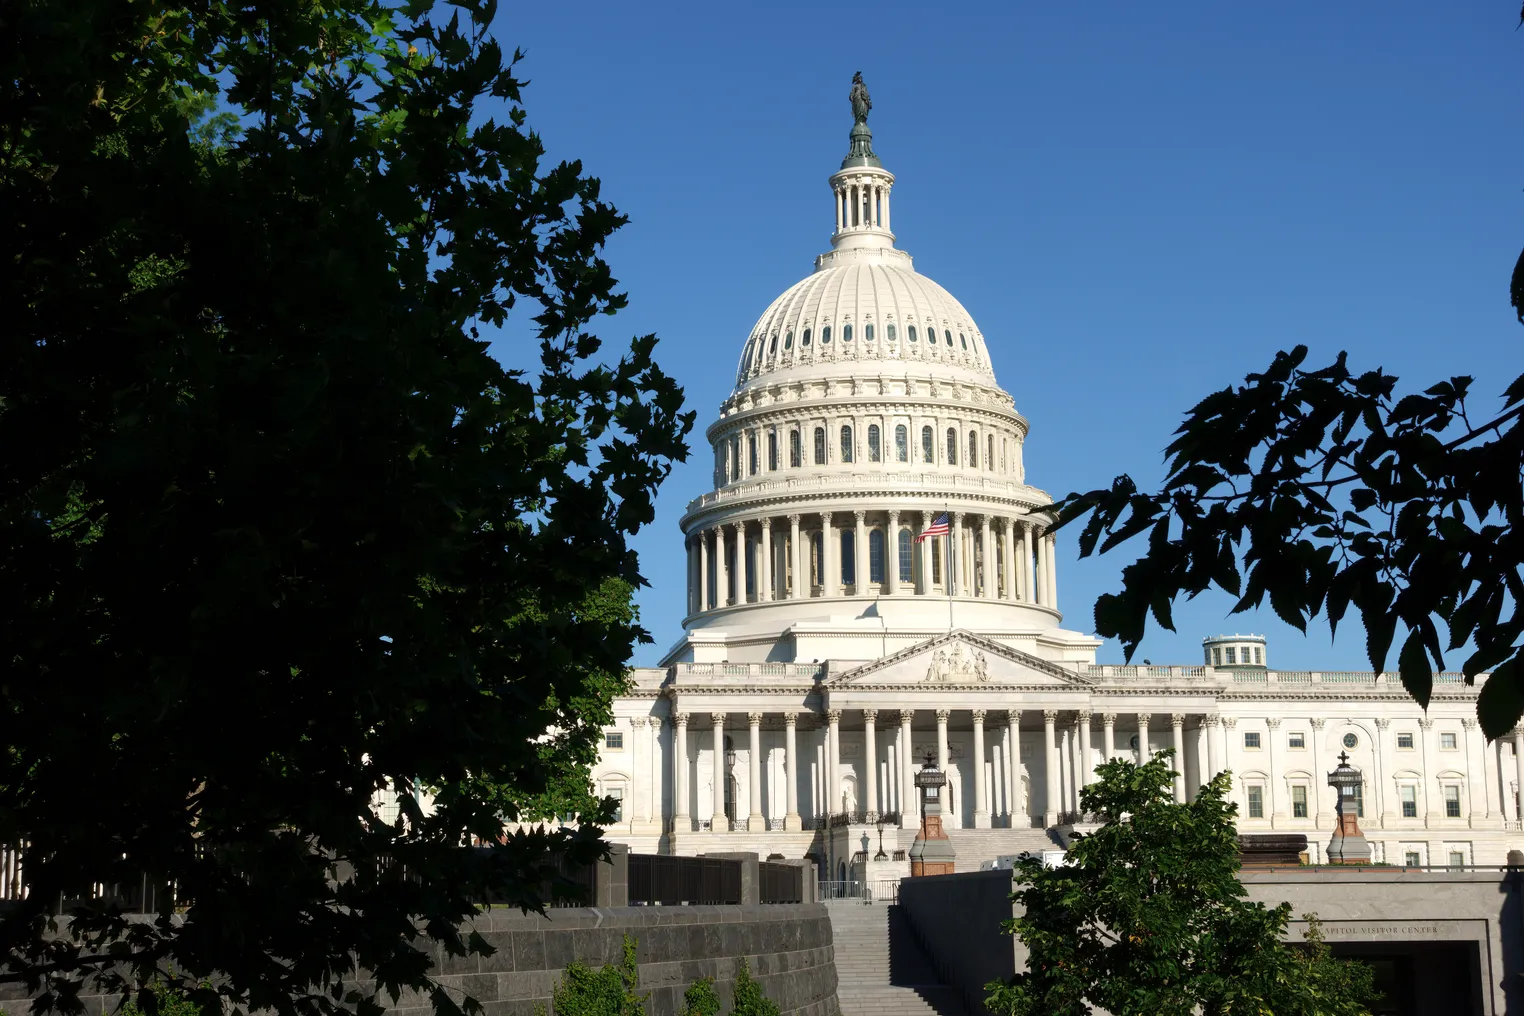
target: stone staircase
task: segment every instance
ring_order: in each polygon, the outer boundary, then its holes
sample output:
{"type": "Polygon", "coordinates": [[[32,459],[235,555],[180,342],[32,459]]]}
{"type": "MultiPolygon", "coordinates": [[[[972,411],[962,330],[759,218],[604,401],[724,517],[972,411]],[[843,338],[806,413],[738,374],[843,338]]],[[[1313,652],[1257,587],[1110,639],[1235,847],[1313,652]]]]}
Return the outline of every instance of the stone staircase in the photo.
{"type": "Polygon", "coordinates": [[[839,979],[838,994],[841,1016],[965,1016],[965,1010],[955,990],[941,982],[930,961],[915,940],[902,907],[880,903],[864,904],[859,901],[839,901],[827,905],[832,927],[835,962],[839,979]]]}
{"type": "Polygon", "coordinates": [[[1046,830],[1033,828],[1014,828],[972,829],[947,829],[947,834],[956,854],[956,871],[979,871],[981,862],[994,860],[1002,855],[1018,855],[1024,852],[1029,852],[1040,856],[1044,850],[1062,849],[1046,830]]]}

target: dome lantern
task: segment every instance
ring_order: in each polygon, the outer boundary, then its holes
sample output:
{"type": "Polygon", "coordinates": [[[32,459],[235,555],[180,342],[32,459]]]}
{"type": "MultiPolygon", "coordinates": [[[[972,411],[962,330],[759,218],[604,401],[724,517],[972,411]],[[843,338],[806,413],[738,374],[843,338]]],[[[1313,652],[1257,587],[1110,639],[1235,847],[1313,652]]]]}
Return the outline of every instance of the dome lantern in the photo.
{"type": "Polygon", "coordinates": [[[860,71],[855,74],[849,98],[853,109],[854,123],[849,136],[849,152],[842,162],[841,169],[830,178],[835,207],[835,226],[831,241],[833,249],[892,248],[894,237],[890,229],[890,193],[895,176],[883,168],[872,148],[872,132],[866,123],[872,103],[860,71]]]}

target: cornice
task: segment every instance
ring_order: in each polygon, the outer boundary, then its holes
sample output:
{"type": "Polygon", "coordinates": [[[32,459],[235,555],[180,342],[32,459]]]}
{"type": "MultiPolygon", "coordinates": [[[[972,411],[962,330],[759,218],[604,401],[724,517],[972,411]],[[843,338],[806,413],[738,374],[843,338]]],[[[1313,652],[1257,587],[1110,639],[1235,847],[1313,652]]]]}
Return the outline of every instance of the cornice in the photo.
{"type": "Polygon", "coordinates": [[[858,508],[873,510],[971,511],[979,514],[983,508],[999,508],[1014,516],[1036,515],[1050,508],[1053,502],[1046,491],[1024,484],[1012,484],[1015,490],[1004,492],[962,490],[949,486],[894,486],[886,475],[882,481],[858,487],[842,484],[806,490],[796,488],[748,493],[738,492],[707,504],[700,504],[702,497],[691,500],[679,521],[679,527],[685,535],[720,524],[756,521],[764,515],[775,518],[788,513],[786,506],[798,505],[800,511],[813,514],[823,510],[848,511],[858,508]],[[929,502],[923,507],[905,507],[907,502],[929,502]],[[866,505],[859,503],[866,499],[881,503],[866,505]]]}
{"type": "Polygon", "coordinates": [[[816,411],[848,406],[857,414],[881,412],[887,415],[942,417],[953,415],[964,417],[979,416],[992,418],[1015,428],[1022,440],[1030,430],[1029,421],[1013,408],[983,401],[948,400],[943,397],[917,394],[901,396],[874,393],[870,395],[825,396],[818,399],[798,399],[736,409],[717,418],[705,431],[711,443],[720,436],[742,427],[778,421],[790,421],[831,414],[816,411]],[[935,411],[920,413],[903,411],[908,407],[926,407],[935,411]]]}

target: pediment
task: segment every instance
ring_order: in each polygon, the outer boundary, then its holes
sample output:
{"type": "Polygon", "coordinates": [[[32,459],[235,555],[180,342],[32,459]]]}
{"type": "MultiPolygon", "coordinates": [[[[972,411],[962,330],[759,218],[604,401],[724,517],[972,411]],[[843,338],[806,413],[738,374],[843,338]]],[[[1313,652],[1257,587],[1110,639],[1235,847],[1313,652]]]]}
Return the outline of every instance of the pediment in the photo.
{"type": "Polygon", "coordinates": [[[1084,687],[1091,683],[1072,670],[962,629],[958,629],[828,679],[828,687],[852,687],[983,688],[1084,687]]]}

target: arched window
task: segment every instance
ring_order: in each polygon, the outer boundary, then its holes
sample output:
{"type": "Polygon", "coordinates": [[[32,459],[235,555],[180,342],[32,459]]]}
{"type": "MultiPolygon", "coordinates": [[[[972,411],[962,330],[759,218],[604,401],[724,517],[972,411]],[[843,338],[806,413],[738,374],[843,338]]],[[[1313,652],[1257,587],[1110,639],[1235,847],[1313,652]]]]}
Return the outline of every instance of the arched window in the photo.
{"type": "Polygon", "coordinates": [[[956,466],[958,458],[958,446],[957,433],[954,428],[948,428],[946,444],[947,446],[947,464],[956,466]]]}
{"type": "Polygon", "coordinates": [[[739,481],[742,477],[742,471],[743,465],[741,455],[740,435],[732,436],[731,443],[731,454],[732,474],[731,478],[732,482],[739,481]]]}
{"type": "Polygon", "coordinates": [[[801,341],[801,347],[807,347],[811,345],[811,340],[812,334],[811,329],[806,328],[803,333],[801,341]]]}
{"type": "Polygon", "coordinates": [[[932,569],[932,583],[937,584],[942,583],[942,548],[943,538],[933,536],[931,553],[932,569]]]}
{"type": "Polygon", "coordinates": [[[870,342],[874,341],[874,326],[871,322],[865,325],[864,334],[864,338],[866,342],[870,342]]]}
{"type": "Polygon", "coordinates": [[[869,462],[881,462],[881,433],[878,424],[870,424],[868,430],[869,462]]]}
{"type": "Polygon", "coordinates": [[[801,436],[799,430],[796,429],[789,432],[790,454],[790,466],[793,468],[799,468],[802,464],[801,436]]]}
{"type": "Polygon", "coordinates": [[[952,347],[953,343],[952,336],[950,330],[944,329],[944,336],[947,346],[952,347]]]}
{"type": "Polygon", "coordinates": [[[714,482],[718,485],[724,485],[726,478],[725,449],[725,443],[717,443],[714,447],[714,482]]]}
{"type": "Polygon", "coordinates": [[[770,339],[768,355],[771,356],[776,354],[778,341],[778,337],[775,333],[770,339]]]}
{"type": "Polygon", "coordinates": [[[792,348],[793,342],[793,332],[790,330],[785,333],[784,349],[787,350],[792,348]]]}
{"type": "Polygon", "coordinates": [[[841,461],[845,463],[850,463],[854,461],[853,450],[853,437],[851,425],[842,425],[840,432],[841,461]]]}
{"type": "Polygon", "coordinates": [[[821,339],[822,345],[831,343],[831,326],[824,326],[822,329],[821,339]]]}
{"type": "Polygon", "coordinates": [[[909,583],[913,581],[913,549],[914,545],[911,531],[907,528],[901,528],[898,534],[899,581],[903,583],[909,583]]]}
{"type": "Polygon", "coordinates": [[[869,533],[870,574],[869,581],[873,583],[881,583],[885,581],[885,543],[883,531],[875,527],[869,533]]]}
{"type": "Polygon", "coordinates": [[[1008,472],[1009,442],[1007,438],[1002,438],[1001,443],[1001,463],[1000,468],[1003,473],[1008,472]]]}
{"type": "Polygon", "coordinates": [[[896,325],[890,322],[887,326],[887,337],[888,341],[896,341],[897,336],[896,329],[896,325]]]}
{"type": "Polygon", "coordinates": [[[850,530],[843,530],[840,534],[840,581],[844,584],[851,582],[855,573],[855,533],[850,530]]]}
{"type": "Polygon", "coordinates": [[[850,323],[844,325],[842,329],[842,342],[851,342],[853,338],[853,327],[850,323]]]}
{"type": "Polygon", "coordinates": [[[770,430],[767,435],[768,455],[768,471],[777,471],[779,467],[778,446],[778,438],[775,430],[770,430]]]}
{"type": "Polygon", "coordinates": [[[917,342],[917,331],[915,325],[907,325],[907,331],[908,341],[912,343],[917,342]]]}
{"type": "Polygon", "coordinates": [[[818,530],[810,535],[810,581],[812,586],[822,585],[823,563],[823,544],[822,535],[818,530]]]}
{"type": "Polygon", "coordinates": [[[993,435],[989,435],[987,439],[987,454],[984,467],[988,470],[993,470],[995,461],[995,447],[994,442],[995,440],[993,435]]]}
{"type": "Polygon", "coordinates": [[[896,462],[908,462],[908,429],[904,424],[896,425],[895,434],[896,462]]]}
{"type": "Polygon", "coordinates": [[[755,475],[758,471],[758,449],[755,431],[747,433],[748,453],[748,475],[755,475]]]}
{"type": "Polygon", "coordinates": [[[961,345],[964,350],[968,350],[968,345],[966,337],[963,333],[960,332],[959,337],[961,345]]]}
{"type": "Polygon", "coordinates": [[[977,469],[979,464],[979,451],[977,433],[971,430],[968,433],[968,456],[967,465],[971,468],[977,469]]]}
{"type": "Polygon", "coordinates": [[[821,426],[814,429],[814,465],[824,465],[826,458],[826,451],[825,430],[821,426]]]}
{"type": "Polygon", "coordinates": [[[922,440],[923,462],[927,464],[933,464],[935,460],[934,445],[934,436],[932,426],[923,426],[922,433],[922,440]]]}

